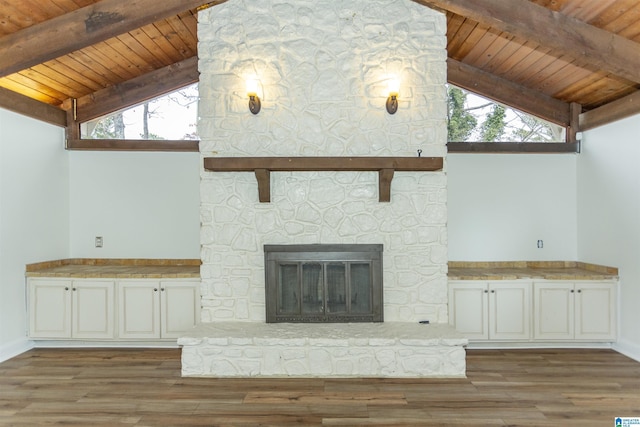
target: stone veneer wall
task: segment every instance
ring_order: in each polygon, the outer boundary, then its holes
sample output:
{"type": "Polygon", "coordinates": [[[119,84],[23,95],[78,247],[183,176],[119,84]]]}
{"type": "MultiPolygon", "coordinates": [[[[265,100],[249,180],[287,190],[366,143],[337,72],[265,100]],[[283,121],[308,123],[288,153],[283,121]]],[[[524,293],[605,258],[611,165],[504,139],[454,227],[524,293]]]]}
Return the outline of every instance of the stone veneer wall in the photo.
{"type": "MultiPolygon", "coordinates": [[[[199,127],[201,156],[243,157],[270,156],[416,156],[419,149],[423,156],[446,156],[446,16],[409,0],[230,0],[199,13],[200,122],[199,127]],[[248,111],[245,81],[252,76],[259,80],[262,110],[256,117],[248,111]],[[399,110],[394,116],[385,111],[388,76],[395,75],[400,79],[399,110]]],[[[392,185],[390,203],[379,203],[376,172],[274,172],[271,176],[271,203],[259,204],[256,179],[253,173],[217,173],[201,171],[202,322],[265,322],[263,244],[344,243],[384,243],[384,321],[412,322],[427,319],[434,323],[447,323],[447,193],[445,172],[396,172],[392,185]]]]}

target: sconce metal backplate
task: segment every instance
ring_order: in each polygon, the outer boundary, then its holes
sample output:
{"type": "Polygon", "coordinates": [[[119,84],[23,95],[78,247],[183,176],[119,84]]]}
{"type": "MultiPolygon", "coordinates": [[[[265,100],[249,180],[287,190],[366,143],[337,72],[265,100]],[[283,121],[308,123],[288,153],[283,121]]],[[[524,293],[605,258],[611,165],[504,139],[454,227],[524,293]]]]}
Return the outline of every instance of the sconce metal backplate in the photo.
{"type": "Polygon", "coordinates": [[[250,95],[249,98],[249,108],[251,112],[251,113],[255,115],[259,113],[261,109],[261,103],[260,98],[256,95],[250,95]]]}
{"type": "Polygon", "coordinates": [[[389,114],[395,114],[398,108],[398,104],[397,95],[391,95],[387,98],[386,105],[386,109],[389,114]]]}

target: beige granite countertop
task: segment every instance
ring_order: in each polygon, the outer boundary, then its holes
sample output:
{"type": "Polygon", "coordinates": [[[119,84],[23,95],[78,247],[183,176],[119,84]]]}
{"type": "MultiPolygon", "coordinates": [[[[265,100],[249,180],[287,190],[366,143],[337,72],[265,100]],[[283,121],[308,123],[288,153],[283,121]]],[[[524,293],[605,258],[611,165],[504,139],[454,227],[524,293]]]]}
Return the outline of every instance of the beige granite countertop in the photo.
{"type": "Polygon", "coordinates": [[[609,280],[618,278],[618,268],[572,261],[536,261],[492,262],[472,262],[450,261],[448,276],[449,280],[506,280],[529,279],[564,280],[609,280]]]}
{"type": "MultiPolygon", "coordinates": [[[[30,264],[26,265],[26,277],[109,278],[200,278],[200,259],[119,259],[102,258],[98,259],[80,258],[71,258],[30,264]]],[[[452,280],[506,280],[529,279],[564,280],[609,280],[618,278],[618,268],[571,261],[534,262],[530,261],[495,262],[472,262],[450,261],[449,266],[448,278],[452,280]]]]}
{"type": "Polygon", "coordinates": [[[199,278],[201,261],[197,259],[120,259],[102,258],[98,259],[80,258],[71,258],[30,264],[26,265],[26,277],[57,277],[80,278],[199,278]]]}

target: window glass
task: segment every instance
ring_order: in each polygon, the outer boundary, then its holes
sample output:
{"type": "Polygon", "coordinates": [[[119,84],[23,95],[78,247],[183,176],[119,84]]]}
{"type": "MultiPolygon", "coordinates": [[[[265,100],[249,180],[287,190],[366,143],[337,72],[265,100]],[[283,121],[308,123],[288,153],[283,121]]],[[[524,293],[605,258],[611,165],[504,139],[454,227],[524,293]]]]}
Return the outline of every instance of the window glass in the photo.
{"type": "Polygon", "coordinates": [[[566,129],[562,126],[551,123],[531,115],[495,102],[452,85],[448,85],[447,91],[448,97],[448,142],[566,142],[566,129]]]}
{"type": "Polygon", "coordinates": [[[152,140],[198,140],[196,125],[197,119],[198,84],[194,84],[176,91],[148,101],[142,104],[107,115],[81,124],[81,139],[135,139],[152,140]]]}

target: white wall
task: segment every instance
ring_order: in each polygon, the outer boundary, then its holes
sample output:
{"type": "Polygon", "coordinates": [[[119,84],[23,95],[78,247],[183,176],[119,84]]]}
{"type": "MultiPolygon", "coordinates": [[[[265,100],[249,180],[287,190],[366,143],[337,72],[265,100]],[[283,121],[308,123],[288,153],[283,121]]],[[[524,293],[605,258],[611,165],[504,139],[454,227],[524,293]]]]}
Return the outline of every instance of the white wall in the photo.
{"type": "Polygon", "coordinates": [[[44,260],[61,258],[68,255],[69,233],[68,155],[63,148],[63,129],[33,120],[17,114],[0,109],[0,361],[25,350],[29,344],[26,339],[25,264],[44,260]]]}
{"type": "Polygon", "coordinates": [[[75,151],[70,153],[70,210],[71,214],[70,257],[110,258],[200,258],[199,235],[200,220],[199,177],[199,153],[137,152],[89,152],[75,151]],[[103,236],[103,248],[95,248],[95,236],[103,236]]]}
{"type": "Polygon", "coordinates": [[[530,260],[577,260],[576,189],[576,154],[454,154],[447,157],[448,189],[448,207],[449,259],[453,261],[507,261],[530,260]],[[543,249],[536,248],[538,239],[543,240],[543,249]]]}
{"type": "Polygon", "coordinates": [[[640,249],[640,114],[584,133],[582,151],[578,163],[578,250],[579,258],[584,261],[619,267],[620,277],[619,316],[619,332],[618,349],[640,361],[640,249]]]}
{"type": "Polygon", "coordinates": [[[199,258],[199,214],[199,153],[67,152],[64,148],[64,130],[5,110],[0,110],[0,362],[25,350],[32,344],[26,339],[25,265],[41,261],[73,257],[199,258]],[[104,249],[96,249],[93,242],[96,235],[104,236],[104,249]]]}

